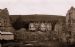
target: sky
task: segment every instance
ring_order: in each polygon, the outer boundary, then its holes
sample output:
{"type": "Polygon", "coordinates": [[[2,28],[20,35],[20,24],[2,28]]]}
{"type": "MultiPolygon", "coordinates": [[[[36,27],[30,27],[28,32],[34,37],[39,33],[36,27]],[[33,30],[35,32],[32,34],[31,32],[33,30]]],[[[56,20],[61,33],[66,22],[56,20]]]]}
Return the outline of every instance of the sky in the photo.
{"type": "Polygon", "coordinates": [[[67,11],[69,10],[71,6],[74,6],[75,8],[75,0],[0,0],[0,9],[2,9],[7,8],[9,12],[10,15],[22,15],[35,14],[42,14],[55,15],[59,15],[66,16],[67,11]]]}

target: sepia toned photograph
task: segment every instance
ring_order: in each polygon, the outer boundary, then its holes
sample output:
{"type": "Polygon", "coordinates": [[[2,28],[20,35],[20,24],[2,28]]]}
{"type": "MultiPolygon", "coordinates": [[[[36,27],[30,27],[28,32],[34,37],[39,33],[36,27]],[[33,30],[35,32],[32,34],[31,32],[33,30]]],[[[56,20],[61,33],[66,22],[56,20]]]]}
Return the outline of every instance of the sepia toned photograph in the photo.
{"type": "Polygon", "coordinates": [[[75,47],[75,0],[0,0],[0,47],[75,47]]]}

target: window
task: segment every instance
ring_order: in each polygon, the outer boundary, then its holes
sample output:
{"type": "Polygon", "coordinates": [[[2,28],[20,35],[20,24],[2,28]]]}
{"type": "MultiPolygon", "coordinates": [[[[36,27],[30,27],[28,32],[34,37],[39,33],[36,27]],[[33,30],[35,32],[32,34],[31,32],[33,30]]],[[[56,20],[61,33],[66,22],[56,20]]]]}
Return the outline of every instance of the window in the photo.
{"type": "Polygon", "coordinates": [[[1,27],[1,23],[0,21],[0,25],[1,27]]]}
{"type": "Polygon", "coordinates": [[[30,23],[29,28],[29,30],[36,30],[34,23],[30,23]]]}

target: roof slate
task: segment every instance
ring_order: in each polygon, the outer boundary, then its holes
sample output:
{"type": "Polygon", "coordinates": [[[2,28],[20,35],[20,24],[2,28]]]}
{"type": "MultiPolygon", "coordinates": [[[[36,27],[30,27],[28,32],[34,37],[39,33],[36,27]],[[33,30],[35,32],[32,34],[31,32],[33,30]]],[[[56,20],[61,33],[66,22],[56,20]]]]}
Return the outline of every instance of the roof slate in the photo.
{"type": "Polygon", "coordinates": [[[65,16],[52,15],[43,15],[36,14],[32,15],[10,15],[10,18],[13,23],[17,18],[22,17],[20,18],[24,21],[54,21],[61,20],[65,21],[66,17],[65,19],[65,16]]]}

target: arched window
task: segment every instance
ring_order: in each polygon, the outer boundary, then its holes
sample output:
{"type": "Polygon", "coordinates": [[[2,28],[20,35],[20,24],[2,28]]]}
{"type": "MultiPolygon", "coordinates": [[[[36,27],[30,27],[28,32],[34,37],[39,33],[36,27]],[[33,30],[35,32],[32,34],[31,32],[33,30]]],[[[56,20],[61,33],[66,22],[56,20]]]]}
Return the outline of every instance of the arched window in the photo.
{"type": "Polygon", "coordinates": [[[29,30],[36,30],[34,23],[30,23],[29,26],[29,30]]]}

